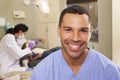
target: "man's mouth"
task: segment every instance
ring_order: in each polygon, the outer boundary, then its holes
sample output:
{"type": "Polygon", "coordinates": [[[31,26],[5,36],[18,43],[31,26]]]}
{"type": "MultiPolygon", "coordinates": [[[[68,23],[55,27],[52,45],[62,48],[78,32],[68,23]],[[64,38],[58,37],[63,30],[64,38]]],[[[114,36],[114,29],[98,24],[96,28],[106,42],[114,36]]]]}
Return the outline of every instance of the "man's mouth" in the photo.
{"type": "Polygon", "coordinates": [[[79,51],[81,47],[81,45],[79,44],[68,44],[68,45],[72,51],[79,51]]]}

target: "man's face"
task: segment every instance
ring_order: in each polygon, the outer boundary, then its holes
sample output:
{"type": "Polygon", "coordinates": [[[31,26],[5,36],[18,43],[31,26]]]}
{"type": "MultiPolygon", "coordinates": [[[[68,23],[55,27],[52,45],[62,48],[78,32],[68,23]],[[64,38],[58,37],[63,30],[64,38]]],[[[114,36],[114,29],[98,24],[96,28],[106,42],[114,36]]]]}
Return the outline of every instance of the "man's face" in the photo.
{"type": "Polygon", "coordinates": [[[78,14],[72,14],[68,13],[64,15],[63,20],[61,24],[62,25],[58,27],[58,33],[60,37],[62,46],[63,46],[62,50],[63,54],[68,56],[72,58],[80,58],[85,51],[86,48],[90,38],[91,34],[90,24],[88,16],[85,14],[80,14],[82,15],[78,14]]]}

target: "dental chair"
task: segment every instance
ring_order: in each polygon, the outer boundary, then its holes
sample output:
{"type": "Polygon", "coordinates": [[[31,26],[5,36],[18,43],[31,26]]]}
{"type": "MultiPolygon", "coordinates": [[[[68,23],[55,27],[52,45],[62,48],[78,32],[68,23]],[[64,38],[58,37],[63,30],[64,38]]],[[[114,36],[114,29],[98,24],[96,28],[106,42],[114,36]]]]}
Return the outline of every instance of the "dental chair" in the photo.
{"type": "Polygon", "coordinates": [[[29,56],[33,54],[34,53],[31,53],[27,55],[26,55],[20,59],[20,64],[21,66],[25,66],[31,68],[33,68],[34,67],[46,57],[52,53],[60,49],[61,47],[58,46],[53,48],[42,52],[42,57],[40,57],[40,58],[33,61],[32,62],[29,58],[29,56]]]}

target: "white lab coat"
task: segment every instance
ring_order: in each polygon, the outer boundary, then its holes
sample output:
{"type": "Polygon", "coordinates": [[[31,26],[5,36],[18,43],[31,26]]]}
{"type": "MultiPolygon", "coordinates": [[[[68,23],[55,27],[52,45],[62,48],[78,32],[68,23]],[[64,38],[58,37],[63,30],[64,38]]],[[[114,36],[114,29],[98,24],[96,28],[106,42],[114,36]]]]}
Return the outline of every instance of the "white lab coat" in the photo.
{"type": "Polygon", "coordinates": [[[19,47],[17,43],[14,35],[10,34],[6,34],[2,39],[0,42],[0,75],[2,75],[8,72],[15,71],[25,71],[27,67],[20,67],[19,62],[18,62],[20,58],[29,53],[31,53],[31,50],[28,48],[27,48],[23,50],[19,47]]]}

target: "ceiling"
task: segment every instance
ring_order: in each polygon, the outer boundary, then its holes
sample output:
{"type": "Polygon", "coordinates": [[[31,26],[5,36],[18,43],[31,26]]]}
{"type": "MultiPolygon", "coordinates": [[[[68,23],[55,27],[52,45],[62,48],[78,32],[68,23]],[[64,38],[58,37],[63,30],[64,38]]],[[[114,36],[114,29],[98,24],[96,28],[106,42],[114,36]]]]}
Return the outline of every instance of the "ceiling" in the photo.
{"type": "Polygon", "coordinates": [[[94,2],[98,0],[67,0],[67,4],[72,4],[79,3],[83,3],[94,2]]]}

